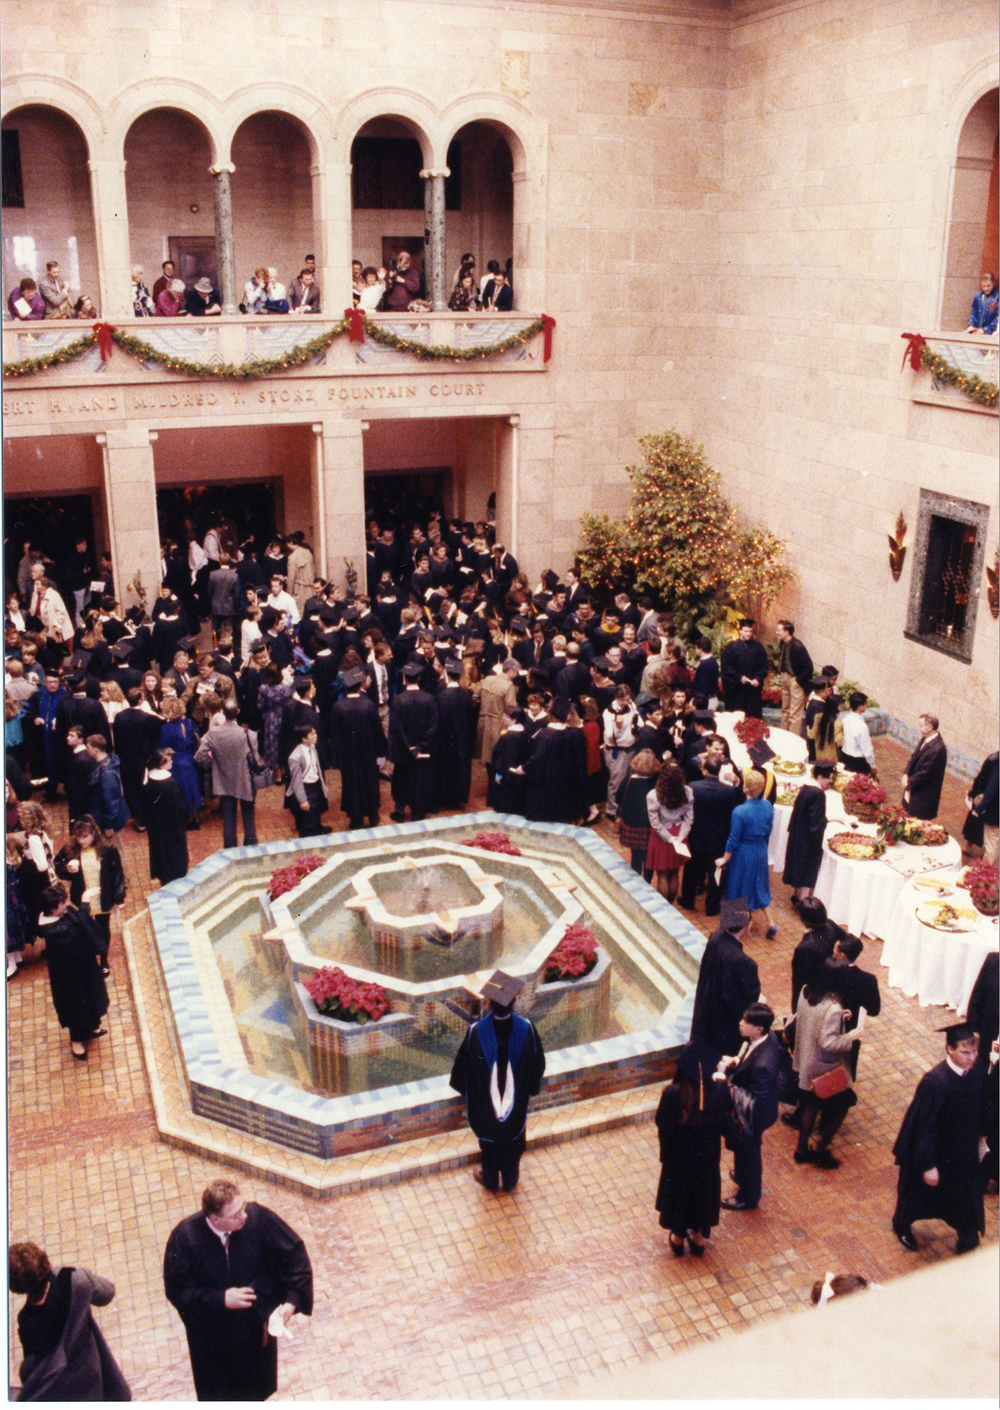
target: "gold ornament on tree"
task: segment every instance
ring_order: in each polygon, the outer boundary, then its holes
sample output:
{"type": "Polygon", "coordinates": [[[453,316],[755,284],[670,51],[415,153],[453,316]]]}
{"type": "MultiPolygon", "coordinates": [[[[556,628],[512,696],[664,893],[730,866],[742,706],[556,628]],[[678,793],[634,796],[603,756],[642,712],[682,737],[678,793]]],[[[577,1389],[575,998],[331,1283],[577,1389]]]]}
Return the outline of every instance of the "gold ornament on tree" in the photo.
{"type": "Polygon", "coordinates": [[[901,511],[897,518],[895,529],[895,536],[888,534],[890,570],[894,581],[898,581],[901,574],[906,553],[905,538],[908,526],[901,511]]]}

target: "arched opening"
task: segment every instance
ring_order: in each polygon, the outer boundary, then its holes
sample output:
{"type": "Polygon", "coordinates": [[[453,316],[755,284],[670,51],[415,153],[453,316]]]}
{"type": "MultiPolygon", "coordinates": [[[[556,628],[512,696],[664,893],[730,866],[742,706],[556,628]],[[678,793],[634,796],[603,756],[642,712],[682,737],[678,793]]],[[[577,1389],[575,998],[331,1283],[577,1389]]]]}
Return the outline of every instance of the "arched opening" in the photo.
{"type": "Polygon", "coordinates": [[[369,120],[358,132],[351,146],[352,182],[352,258],[361,261],[363,266],[388,267],[389,261],[405,249],[410,253],[413,264],[421,274],[421,295],[426,293],[423,281],[424,261],[424,182],[419,173],[425,167],[422,148],[416,128],[403,119],[385,116],[369,120]]]}
{"type": "Polygon", "coordinates": [[[86,139],[76,122],[58,109],[41,105],[27,105],[11,112],[2,122],[3,166],[3,267],[4,289],[12,289],[23,277],[44,278],[47,261],[56,260],[60,263],[60,282],[68,282],[73,300],[85,292],[99,304],[97,252],[86,139]]]}
{"type": "MultiPolygon", "coordinates": [[[[514,255],[514,208],[513,157],[510,145],[502,131],[484,120],[465,124],[454,136],[448,150],[447,162],[452,174],[453,201],[447,203],[446,286],[448,295],[452,291],[462,255],[471,252],[476,260],[477,284],[487,275],[488,262],[496,259],[502,271],[514,255]]],[[[516,267],[513,271],[516,307],[516,267]]]]}
{"type": "Polygon", "coordinates": [[[207,130],[197,119],[176,108],[158,108],[141,115],[131,126],[125,138],[126,183],[131,263],[143,266],[147,287],[151,288],[161,272],[161,262],[173,259],[179,275],[189,281],[206,274],[217,284],[218,274],[215,235],[211,141],[207,130]]]}
{"type": "Polygon", "coordinates": [[[973,105],[962,127],[955,160],[947,259],[942,304],[941,328],[947,330],[964,330],[967,325],[972,300],[984,270],[998,275],[998,92],[995,87],[973,105]]]}
{"type": "Polygon", "coordinates": [[[247,118],[239,127],[232,141],[231,159],[236,169],[231,181],[237,291],[240,295],[257,266],[275,267],[282,282],[287,284],[300,273],[306,253],[316,253],[311,169],[312,159],[309,135],[299,120],[279,111],[264,111],[247,118]]]}

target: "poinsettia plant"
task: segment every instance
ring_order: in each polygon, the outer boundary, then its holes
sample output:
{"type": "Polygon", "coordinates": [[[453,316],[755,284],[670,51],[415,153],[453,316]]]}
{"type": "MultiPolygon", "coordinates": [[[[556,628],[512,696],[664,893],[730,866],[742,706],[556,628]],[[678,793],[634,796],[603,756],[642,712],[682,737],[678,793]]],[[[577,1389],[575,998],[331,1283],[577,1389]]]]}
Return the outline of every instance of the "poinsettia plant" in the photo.
{"type": "Polygon", "coordinates": [[[471,839],[465,840],[462,845],[477,848],[485,851],[513,856],[521,856],[522,854],[519,848],[513,844],[508,834],[501,832],[482,832],[477,834],[471,839]]]}
{"type": "Polygon", "coordinates": [[[909,819],[906,812],[902,807],[892,804],[887,801],[877,810],[876,819],[880,835],[887,841],[898,842],[905,837],[909,819]]]}
{"type": "Polygon", "coordinates": [[[595,936],[582,924],[574,924],[567,927],[562,938],[545,963],[543,982],[552,982],[583,977],[593,969],[597,961],[598,942],[595,936]]]}
{"type": "Polygon", "coordinates": [[[849,810],[854,806],[860,805],[866,808],[875,809],[882,808],[889,799],[885,789],[868,775],[854,772],[843,793],[844,801],[849,810]]]}
{"type": "Polygon", "coordinates": [[[748,747],[768,738],[770,734],[770,728],[762,719],[754,717],[747,717],[736,724],[734,732],[739,741],[748,747]]]}
{"type": "Polygon", "coordinates": [[[389,1011],[389,1003],[386,991],[381,985],[356,981],[338,967],[324,967],[302,983],[322,1015],[344,1021],[363,1024],[370,1020],[377,1021],[389,1011]]]}
{"type": "Polygon", "coordinates": [[[294,862],[273,871],[268,884],[268,895],[271,901],[294,889],[307,876],[313,871],[324,864],[325,858],[317,854],[298,858],[294,862]]]}
{"type": "Polygon", "coordinates": [[[1000,868],[981,859],[969,867],[965,880],[965,884],[975,907],[984,915],[997,915],[1000,910],[1000,868]]]}
{"type": "Polygon", "coordinates": [[[761,693],[761,700],[764,705],[775,706],[781,706],[782,700],[781,692],[780,688],[774,687],[765,687],[761,693]]]}

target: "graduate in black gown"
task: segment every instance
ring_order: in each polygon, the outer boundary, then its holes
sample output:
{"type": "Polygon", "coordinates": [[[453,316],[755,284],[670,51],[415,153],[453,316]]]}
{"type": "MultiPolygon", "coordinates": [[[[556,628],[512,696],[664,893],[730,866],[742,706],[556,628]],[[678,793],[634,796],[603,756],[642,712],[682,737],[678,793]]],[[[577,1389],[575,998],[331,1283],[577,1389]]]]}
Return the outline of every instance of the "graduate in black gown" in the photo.
{"type": "Polygon", "coordinates": [[[766,648],[753,637],[755,623],[746,617],[740,621],[738,638],[724,646],[720,658],[721,683],[727,712],[743,711],[746,716],[760,718],[762,714],[762,691],[769,667],[766,648]]]}
{"type": "Polygon", "coordinates": [[[686,1237],[693,1255],[703,1257],[704,1244],[719,1221],[721,1193],[720,1164],[722,1123],[722,1109],[718,1084],[711,1079],[718,1058],[711,1046],[695,1038],[679,1053],[675,1078],[663,1091],[656,1114],[661,1170],[655,1205],[661,1227],[670,1230],[670,1244],[674,1257],[684,1255],[686,1237]]]}
{"type": "Polygon", "coordinates": [[[418,686],[426,664],[422,659],[411,659],[403,668],[404,690],[390,699],[389,757],[393,765],[391,790],[394,807],[391,817],[395,821],[405,821],[405,808],[410,807],[412,821],[422,820],[433,805],[433,786],[432,753],[437,731],[437,711],[434,698],[418,686]]]}
{"type": "Polygon", "coordinates": [[[760,996],[760,984],[757,963],[743,951],[742,941],[748,933],[751,917],[745,900],[725,900],[721,902],[720,927],[709,937],[701,962],[695,996],[690,1036],[705,1041],[719,1057],[737,1053],[743,1040],[740,1031],[740,1021],[747,1007],[760,996]]]}
{"type": "Polygon", "coordinates": [[[38,933],[40,939],[44,940],[48,974],[53,1004],[61,1027],[68,1029],[73,1056],[79,1060],[86,1060],[88,1040],[107,1032],[100,1023],[109,1006],[107,991],[99,960],[105,942],[102,933],[86,911],[72,908],[62,886],[50,886],[42,894],[38,933]]]}
{"type": "Polygon", "coordinates": [[[830,789],[834,768],[833,762],[821,761],[811,766],[816,785],[805,781],[796,796],[789,824],[783,881],[794,888],[793,905],[811,895],[817,879],[822,857],[822,849],[827,822],[825,793],[830,789]]]}
{"type": "Polygon", "coordinates": [[[244,1202],[236,1185],[225,1179],[213,1181],[203,1193],[201,1211],[183,1220],[171,1231],[165,1251],[163,1276],[166,1296],[181,1316],[187,1335],[197,1398],[206,1401],[240,1400],[263,1401],[277,1390],[277,1342],[267,1325],[276,1309],[282,1324],[297,1312],[310,1316],[314,1305],[311,1263],[303,1241],[288,1224],[266,1206],[244,1202]]]}
{"type": "Polygon", "coordinates": [[[482,997],[489,1002],[487,1014],[470,1027],[457,1053],[449,1084],[465,1098],[469,1125],[478,1139],[482,1155],[482,1169],[473,1173],[478,1183],[497,1193],[501,1180],[507,1193],[515,1188],[519,1175],[519,1162],[525,1147],[526,1114],[530,1097],[539,1093],[546,1059],[540,1037],[531,1021],[513,1013],[514,1002],[525,982],[498,969],[482,987],[482,997]]]}
{"type": "Polygon", "coordinates": [[[527,784],[524,768],[531,747],[532,737],[524,724],[524,713],[518,706],[510,706],[504,711],[506,727],[494,747],[487,773],[487,805],[497,812],[524,815],[526,806],[527,784]]]}
{"type": "Polygon", "coordinates": [[[150,876],[164,884],[186,876],[189,863],[186,826],[191,814],[182,789],[171,773],[172,750],[156,750],[150,760],[150,767],[144,793],[150,876]]]}
{"type": "Polygon", "coordinates": [[[585,811],[586,771],[586,744],[582,729],[567,727],[566,722],[569,712],[568,702],[557,697],[551,705],[549,725],[536,734],[525,769],[528,781],[526,805],[528,817],[533,820],[568,823],[578,823],[585,811]]]}
{"type": "Polygon", "coordinates": [[[433,756],[436,808],[455,810],[465,807],[471,790],[472,761],[477,719],[476,707],[471,694],[459,681],[463,671],[462,661],[450,656],[444,662],[446,684],[434,698],[437,714],[437,728],[433,756]]]}
{"type": "Polygon", "coordinates": [[[145,828],[145,799],[143,781],[150,756],[158,745],[161,720],[150,712],[139,708],[142,697],[141,687],[131,687],[127,693],[128,706],[117,714],[112,724],[114,752],[118,755],[122,790],[131,816],[137,827],[145,828]]]}
{"type": "Polygon", "coordinates": [[[343,679],[347,694],[345,698],[335,703],[330,713],[329,739],[332,767],[341,770],[341,810],[347,814],[350,828],[377,826],[380,802],[379,769],[386,756],[387,745],[377,706],[360,691],[366,677],[363,669],[355,666],[345,673],[343,679]]]}
{"type": "Polygon", "coordinates": [[[968,1024],[956,1023],[939,1030],[946,1034],[945,1059],[922,1077],[902,1123],[893,1151],[899,1169],[897,1203],[892,1222],[893,1231],[906,1249],[914,1252],[917,1247],[911,1226],[916,1219],[941,1219],[958,1231],[956,1253],[975,1248],[984,1229],[983,1185],[979,1157],[979,1138],[984,1135],[984,1069],[978,1060],[978,1042],[975,1030],[968,1024]]]}

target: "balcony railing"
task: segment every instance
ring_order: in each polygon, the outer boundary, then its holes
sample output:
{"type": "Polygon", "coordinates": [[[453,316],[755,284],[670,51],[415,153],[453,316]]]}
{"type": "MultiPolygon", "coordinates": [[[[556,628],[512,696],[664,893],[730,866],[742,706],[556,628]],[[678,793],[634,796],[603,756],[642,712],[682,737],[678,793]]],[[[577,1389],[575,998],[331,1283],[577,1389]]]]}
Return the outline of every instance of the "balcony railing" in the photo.
{"type": "MultiPolygon", "coordinates": [[[[116,381],[146,381],[151,373],[249,367],[255,364],[270,372],[304,370],[314,373],[319,367],[337,375],[363,374],[376,369],[381,376],[396,369],[411,374],[418,369],[454,370],[473,361],[480,370],[537,371],[543,368],[543,343],[539,317],[521,313],[481,314],[430,313],[369,315],[364,342],[351,342],[345,331],[307,356],[310,343],[327,339],[340,320],[276,315],[199,318],[117,320],[113,327],[145,346],[128,350],[115,344],[106,363],[96,343],[81,353],[44,367],[45,378],[111,377],[116,381]]],[[[59,354],[93,328],[90,322],[44,321],[32,323],[5,323],[2,336],[4,368],[59,354]]]]}
{"type": "Polygon", "coordinates": [[[993,415],[997,415],[997,389],[1000,366],[1000,346],[996,337],[971,334],[935,333],[924,335],[923,365],[913,378],[911,398],[918,402],[993,415]]]}

